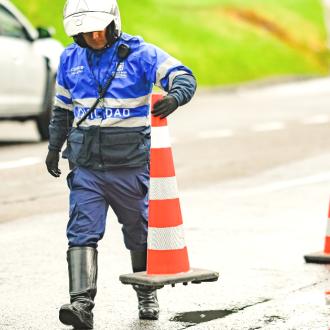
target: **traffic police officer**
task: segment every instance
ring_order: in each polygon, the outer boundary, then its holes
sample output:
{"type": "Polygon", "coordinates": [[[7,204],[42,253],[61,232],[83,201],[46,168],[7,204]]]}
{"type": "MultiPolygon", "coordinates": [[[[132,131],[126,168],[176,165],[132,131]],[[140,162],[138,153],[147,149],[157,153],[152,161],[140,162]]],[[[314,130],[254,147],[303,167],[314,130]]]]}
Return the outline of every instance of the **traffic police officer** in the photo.
{"type": "MultiPolygon", "coordinates": [[[[154,106],[153,115],[163,118],[191,100],[196,88],[196,82],[191,70],[159,48],[146,42],[140,37],[122,33],[120,15],[116,0],[68,0],[64,9],[64,25],[66,33],[74,39],[74,43],[66,48],[61,56],[57,79],[55,101],[52,118],[49,126],[50,138],[46,163],[49,173],[57,178],[62,174],[58,167],[60,150],[67,139],[67,148],[64,157],[68,157],[71,167],[67,180],[70,191],[70,216],[67,228],[67,234],[69,245],[67,256],[69,276],[70,303],[62,306],[59,313],[60,321],[75,328],[93,329],[93,310],[96,292],[97,270],[97,243],[104,235],[107,211],[109,206],[113,209],[122,227],[125,245],[131,254],[133,272],[144,271],[146,267],[149,173],[150,131],[150,100],[153,86],[156,85],[167,92],[166,96],[154,106]]],[[[139,319],[158,319],[159,309],[156,292],[144,286],[133,286],[138,295],[139,319]]]]}

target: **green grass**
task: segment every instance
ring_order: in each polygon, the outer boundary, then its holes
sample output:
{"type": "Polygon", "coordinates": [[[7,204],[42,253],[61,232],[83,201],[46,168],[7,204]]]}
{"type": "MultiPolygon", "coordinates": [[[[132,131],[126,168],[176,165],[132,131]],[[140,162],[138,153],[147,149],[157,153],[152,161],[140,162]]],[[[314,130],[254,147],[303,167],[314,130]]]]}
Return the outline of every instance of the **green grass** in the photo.
{"type": "MultiPolygon", "coordinates": [[[[223,85],[269,77],[292,75],[322,75],[328,72],[328,54],[326,50],[326,36],[320,0],[159,0],[119,0],[123,23],[123,30],[128,33],[141,35],[148,41],[160,46],[192,68],[200,85],[223,85]],[[242,18],[242,13],[254,18],[249,20],[242,18]]],[[[30,18],[35,25],[54,26],[57,31],[55,36],[65,44],[72,42],[65,35],[62,25],[62,9],[65,1],[49,1],[44,0],[32,1],[14,0],[13,2],[30,18]]]]}

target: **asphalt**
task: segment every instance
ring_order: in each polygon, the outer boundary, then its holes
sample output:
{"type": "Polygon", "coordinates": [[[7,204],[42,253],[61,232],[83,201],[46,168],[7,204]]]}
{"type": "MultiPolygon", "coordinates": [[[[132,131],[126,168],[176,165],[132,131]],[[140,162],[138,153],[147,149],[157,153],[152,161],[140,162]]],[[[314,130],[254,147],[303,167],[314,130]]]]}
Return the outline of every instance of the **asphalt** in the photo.
{"type": "MultiPolygon", "coordinates": [[[[269,183],[275,176],[290,180],[305,170],[330,161],[330,155],[277,169],[259,176],[220,186],[211,186],[201,191],[184,191],[181,200],[185,222],[187,244],[191,266],[220,271],[219,282],[184,286],[166,287],[158,292],[162,310],[159,322],[138,321],[135,294],[131,288],[120,283],[118,278],[120,274],[130,272],[129,257],[123,245],[120,229],[113,215],[109,216],[107,233],[99,248],[99,259],[100,269],[95,311],[96,329],[183,329],[189,327],[196,329],[329,329],[329,307],[325,301],[325,291],[330,288],[330,266],[304,264],[303,254],[322,248],[322,232],[325,226],[327,207],[323,202],[328,196],[329,182],[305,184],[272,191],[269,183]]],[[[67,217],[66,213],[56,213],[45,216],[35,216],[1,224],[1,236],[0,249],[2,256],[0,271],[1,300],[0,315],[0,329],[65,329],[56,318],[60,305],[68,300],[68,289],[65,258],[66,244],[64,234],[67,217]]]]}
{"type": "MultiPolygon", "coordinates": [[[[204,103],[206,115],[211,112],[212,104],[222,104],[219,119],[211,118],[205,128],[212,130],[229,128],[235,133],[232,137],[204,139],[193,130],[201,119],[196,111],[188,125],[183,113],[178,115],[173,129],[175,137],[174,150],[178,162],[177,173],[186,239],[191,267],[219,271],[219,282],[211,283],[168,286],[158,291],[161,310],[160,321],[138,321],[135,291],[119,282],[119,275],[130,272],[129,254],[124,247],[120,228],[113,214],[109,214],[106,234],[99,247],[99,277],[95,311],[95,329],[172,330],[189,328],[231,330],[273,329],[294,330],[309,329],[330,330],[330,307],[326,302],[325,291],[330,289],[330,266],[304,263],[303,254],[323,250],[329,203],[330,169],[330,155],[327,138],[328,122],[319,123],[315,126],[303,126],[300,120],[314,114],[330,114],[327,100],[329,96],[326,91],[315,95],[312,87],[308,87],[298,99],[290,86],[290,93],[282,103],[264,91],[252,91],[244,95],[200,96],[195,103],[195,108],[204,103]],[[252,133],[246,128],[258,118],[258,110],[263,120],[289,120],[287,130],[252,133]],[[196,152],[207,148],[221,148],[222,158],[201,160],[196,152]],[[315,105],[308,108],[312,95],[315,105]],[[264,104],[272,104],[271,109],[265,109],[264,104]]],[[[68,291],[65,230],[67,221],[67,191],[64,177],[57,181],[46,176],[43,163],[19,168],[1,170],[1,208],[6,220],[0,223],[0,290],[0,329],[10,330],[68,329],[57,320],[60,305],[68,302],[68,291]]],[[[28,143],[7,143],[3,146],[0,160],[7,161],[18,157],[39,156],[46,144],[28,143]]],[[[5,124],[1,132],[13,133],[5,124]]],[[[63,173],[68,173],[63,162],[63,173]]]]}

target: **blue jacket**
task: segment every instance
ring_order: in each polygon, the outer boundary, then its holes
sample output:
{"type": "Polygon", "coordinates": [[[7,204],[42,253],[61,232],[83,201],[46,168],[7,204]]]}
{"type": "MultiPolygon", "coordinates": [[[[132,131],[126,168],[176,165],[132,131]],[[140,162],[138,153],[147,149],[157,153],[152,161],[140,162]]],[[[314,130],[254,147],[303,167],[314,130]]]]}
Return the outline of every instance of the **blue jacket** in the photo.
{"type": "MultiPolygon", "coordinates": [[[[150,128],[150,99],[154,84],[174,97],[180,106],[186,103],[192,98],[196,88],[196,83],[191,70],[159,48],[145,42],[139,37],[122,34],[121,38],[112,47],[102,51],[96,51],[73,44],[66,48],[61,57],[57,78],[54,114],[50,124],[50,138],[49,149],[60,150],[66,138],[68,126],[72,126],[68,141],[68,158],[77,165],[102,169],[117,166],[138,166],[148,161],[148,156],[150,128]],[[125,161],[119,160],[114,163],[109,159],[103,159],[102,155],[86,157],[94,144],[102,144],[101,151],[105,148],[109,148],[109,140],[121,141],[132,155],[132,140],[137,148],[142,149],[145,154],[142,158],[136,155],[132,159],[124,155],[125,161]],[[88,111],[99,96],[100,91],[108,79],[114,72],[119,60],[117,53],[118,46],[123,43],[130,47],[130,54],[119,66],[114,79],[110,87],[94,112],[81,124],[81,128],[76,128],[77,121],[88,111]],[[80,149],[84,149],[85,157],[89,158],[88,162],[81,163],[78,156],[79,151],[76,146],[70,146],[70,142],[77,144],[80,149]],[[99,139],[104,137],[108,142],[103,145],[99,139]],[[124,135],[132,135],[126,142],[124,135]],[[146,147],[141,148],[141,142],[146,147]],[[95,135],[99,135],[96,141],[95,135]]],[[[106,150],[106,154],[111,154],[111,150],[106,150]]]]}

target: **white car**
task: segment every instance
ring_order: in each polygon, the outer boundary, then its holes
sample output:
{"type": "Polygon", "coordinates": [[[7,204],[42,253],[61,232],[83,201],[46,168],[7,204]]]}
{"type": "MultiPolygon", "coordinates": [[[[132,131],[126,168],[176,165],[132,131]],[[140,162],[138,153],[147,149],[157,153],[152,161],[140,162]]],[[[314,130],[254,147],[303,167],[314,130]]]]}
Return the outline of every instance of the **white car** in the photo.
{"type": "Polygon", "coordinates": [[[35,29],[17,8],[12,5],[9,1],[4,0],[0,0],[0,120],[18,120],[23,121],[31,119],[35,121],[42,140],[48,140],[48,126],[52,107],[56,74],[60,56],[64,48],[61,43],[51,38],[51,35],[47,29],[41,28],[35,29]]]}

